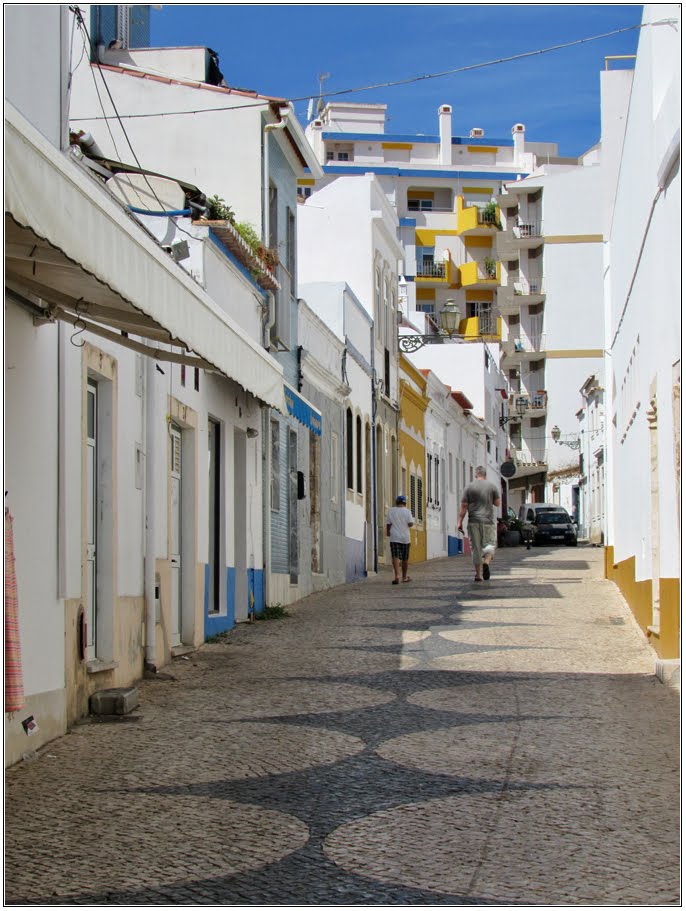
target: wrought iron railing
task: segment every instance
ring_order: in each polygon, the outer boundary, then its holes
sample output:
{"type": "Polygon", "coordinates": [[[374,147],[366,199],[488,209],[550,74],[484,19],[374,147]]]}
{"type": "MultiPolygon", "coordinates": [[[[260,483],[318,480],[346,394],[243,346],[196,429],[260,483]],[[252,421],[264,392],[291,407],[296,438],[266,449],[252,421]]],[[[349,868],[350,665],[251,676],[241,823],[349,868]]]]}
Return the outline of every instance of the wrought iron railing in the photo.
{"type": "Polygon", "coordinates": [[[445,278],[446,272],[446,263],[426,262],[417,262],[417,276],[422,277],[445,278]]]}

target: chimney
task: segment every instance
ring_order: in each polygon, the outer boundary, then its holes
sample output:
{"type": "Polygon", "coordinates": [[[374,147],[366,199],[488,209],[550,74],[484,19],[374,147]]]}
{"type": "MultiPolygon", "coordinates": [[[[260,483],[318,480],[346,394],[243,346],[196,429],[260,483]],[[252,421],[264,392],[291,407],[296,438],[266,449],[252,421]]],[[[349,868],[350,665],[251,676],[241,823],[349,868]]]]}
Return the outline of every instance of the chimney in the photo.
{"type": "Polygon", "coordinates": [[[519,164],[523,164],[525,149],[525,125],[521,123],[516,123],[512,128],[513,141],[514,143],[513,160],[515,165],[519,164]]]}
{"type": "Polygon", "coordinates": [[[439,118],[439,134],[440,138],[439,159],[439,164],[446,165],[452,164],[452,109],[450,105],[445,104],[440,106],[438,110],[439,118]]]}

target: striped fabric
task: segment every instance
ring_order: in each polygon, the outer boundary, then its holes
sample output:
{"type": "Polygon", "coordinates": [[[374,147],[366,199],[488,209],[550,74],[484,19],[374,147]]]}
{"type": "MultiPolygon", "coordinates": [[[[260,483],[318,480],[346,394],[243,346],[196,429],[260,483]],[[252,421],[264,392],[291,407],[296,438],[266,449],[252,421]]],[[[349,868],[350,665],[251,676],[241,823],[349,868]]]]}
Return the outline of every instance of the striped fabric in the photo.
{"type": "Polygon", "coordinates": [[[5,507],[5,651],[4,655],[5,671],[5,712],[15,712],[25,705],[23,684],[18,609],[18,601],[13,538],[13,521],[9,511],[5,507]]]}

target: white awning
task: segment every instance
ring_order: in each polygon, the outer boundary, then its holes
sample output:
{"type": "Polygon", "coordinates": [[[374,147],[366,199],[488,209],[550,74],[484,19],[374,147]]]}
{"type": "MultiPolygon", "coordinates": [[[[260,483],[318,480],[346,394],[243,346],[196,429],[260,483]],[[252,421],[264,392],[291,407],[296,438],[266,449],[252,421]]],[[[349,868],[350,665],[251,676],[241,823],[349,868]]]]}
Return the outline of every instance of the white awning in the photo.
{"type": "Polygon", "coordinates": [[[46,315],[80,323],[90,330],[154,356],[165,351],[131,341],[122,332],[180,347],[178,354],[166,354],[165,358],[213,369],[233,380],[268,405],[287,413],[282,367],[252,339],[157,245],[118,203],[76,163],[53,146],[6,101],[5,108],[5,285],[18,294],[26,294],[46,308],[46,315]],[[198,356],[189,359],[188,351],[198,356]]]}

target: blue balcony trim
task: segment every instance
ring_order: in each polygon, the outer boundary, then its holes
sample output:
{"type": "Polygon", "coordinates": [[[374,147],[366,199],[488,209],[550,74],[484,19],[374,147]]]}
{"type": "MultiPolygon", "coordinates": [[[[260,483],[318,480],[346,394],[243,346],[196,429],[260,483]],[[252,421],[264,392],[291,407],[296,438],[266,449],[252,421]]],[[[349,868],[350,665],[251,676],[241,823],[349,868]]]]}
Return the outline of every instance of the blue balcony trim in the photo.
{"type": "Polygon", "coordinates": [[[404,217],[399,218],[399,227],[416,227],[416,218],[404,217]]]}
{"type": "Polygon", "coordinates": [[[525,172],[507,172],[493,171],[489,172],[458,170],[429,170],[378,166],[326,165],[323,168],[325,175],[362,175],[370,173],[387,176],[418,177],[436,179],[459,179],[509,181],[530,176],[525,172]]]}

